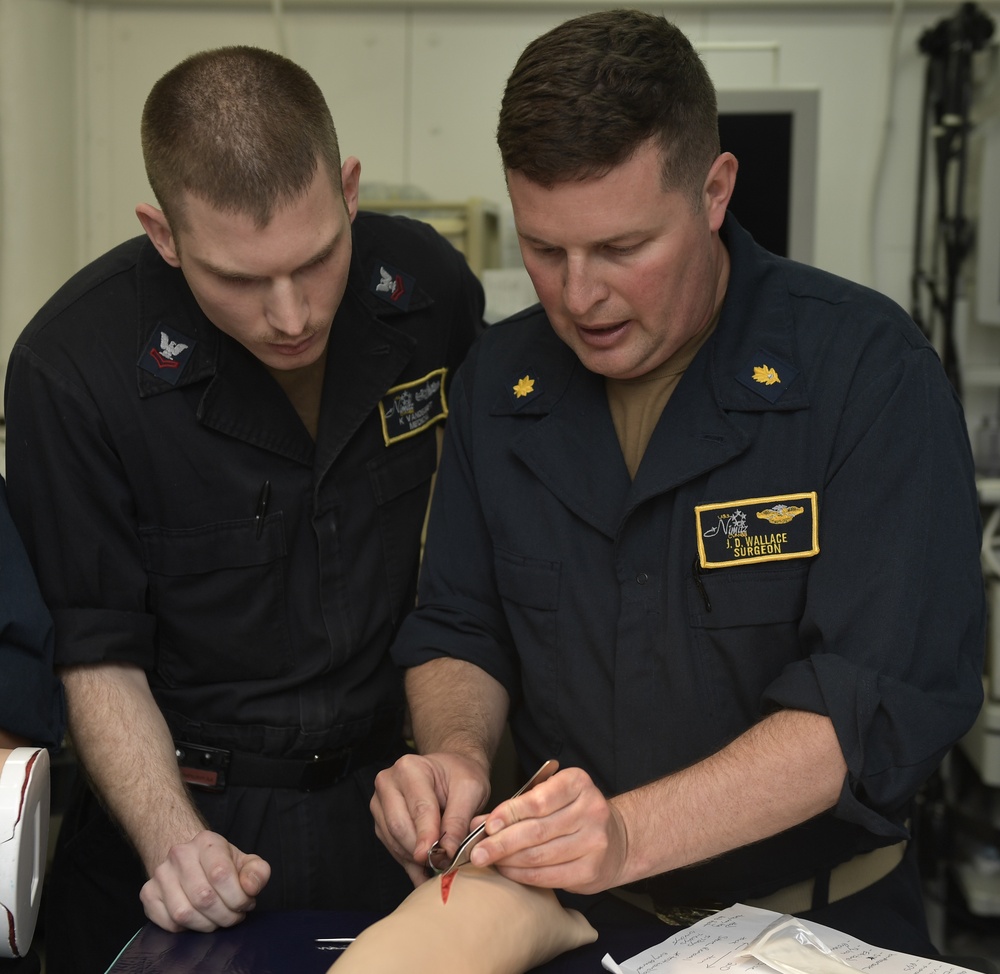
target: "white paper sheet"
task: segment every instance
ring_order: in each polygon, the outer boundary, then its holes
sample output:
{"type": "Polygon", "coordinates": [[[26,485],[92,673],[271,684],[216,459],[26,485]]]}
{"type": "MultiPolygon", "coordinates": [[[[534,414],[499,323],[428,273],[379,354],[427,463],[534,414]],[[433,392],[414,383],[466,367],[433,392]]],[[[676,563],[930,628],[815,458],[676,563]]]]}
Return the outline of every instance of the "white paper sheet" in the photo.
{"type": "MultiPolygon", "coordinates": [[[[616,962],[606,955],[602,966],[614,974],[752,974],[773,974],[769,966],[745,953],[747,946],[770,924],[782,915],[774,912],[737,904],[681,931],[659,944],[627,960],[616,962]]],[[[818,936],[824,944],[857,970],[882,974],[970,974],[966,969],[944,962],[874,947],[829,927],[804,921],[804,925],[818,936]]]]}

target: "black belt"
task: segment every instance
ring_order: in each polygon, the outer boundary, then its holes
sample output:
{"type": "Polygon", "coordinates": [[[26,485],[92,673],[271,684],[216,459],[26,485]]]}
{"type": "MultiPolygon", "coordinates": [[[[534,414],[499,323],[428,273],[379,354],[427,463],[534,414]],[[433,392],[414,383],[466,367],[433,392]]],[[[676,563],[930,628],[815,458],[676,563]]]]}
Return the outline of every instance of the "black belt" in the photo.
{"type": "Polygon", "coordinates": [[[402,751],[401,735],[394,725],[390,730],[380,729],[366,739],[341,748],[320,751],[307,758],[275,758],[248,751],[220,748],[199,743],[175,741],[175,751],[183,779],[191,786],[212,791],[222,791],[228,786],[284,788],[310,792],[332,787],[357,770],[368,765],[391,760],[395,755],[394,748],[402,751]]]}

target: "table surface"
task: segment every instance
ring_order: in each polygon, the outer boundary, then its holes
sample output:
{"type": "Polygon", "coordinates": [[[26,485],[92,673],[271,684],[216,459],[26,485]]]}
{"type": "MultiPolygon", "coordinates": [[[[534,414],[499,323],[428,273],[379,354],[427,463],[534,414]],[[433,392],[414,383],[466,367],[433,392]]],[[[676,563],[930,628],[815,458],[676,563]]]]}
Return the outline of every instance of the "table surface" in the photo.
{"type": "MultiPolygon", "coordinates": [[[[338,950],[331,945],[317,942],[319,938],[352,937],[379,918],[373,914],[323,911],[252,912],[240,925],[208,934],[189,932],[171,934],[150,923],[143,927],[121,953],[107,974],[281,974],[324,974],[335,961],[338,950]]],[[[608,952],[619,962],[665,939],[674,930],[665,926],[647,926],[636,928],[603,928],[595,943],[569,952],[536,969],[534,974],[602,974],[601,958],[608,952]]]]}

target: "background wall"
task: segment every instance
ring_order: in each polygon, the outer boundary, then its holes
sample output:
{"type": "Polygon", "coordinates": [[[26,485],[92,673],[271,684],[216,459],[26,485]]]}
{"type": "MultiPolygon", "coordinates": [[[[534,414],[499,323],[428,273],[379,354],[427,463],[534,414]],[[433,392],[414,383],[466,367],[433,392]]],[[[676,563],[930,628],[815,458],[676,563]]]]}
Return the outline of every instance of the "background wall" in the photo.
{"type": "Polygon", "coordinates": [[[77,17],[72,6],[59,0],[0,0],[0,367],[6,368],[7,350],[34,310],[79,261],[82,253],[77,240],[79,190],[76,166],[77,126],[80,108],[75,99],[77,17]]]}
{"type": "MultiPolygon", "coordinates": [[[[139,229],[134,204],[149,199],[138,142],[139,117],[146,92],[159,76],[187,54],[220,44],[251,43],[280,50],[309,69],[329,97],[344,152],[361,158],[365,184],[412,185],[440,200],[482,196],[507,206],[493,135],[503,82],[525,43],[557,22],[589,9],[617,4],[561,0],[467,0],[240,2],[233,0],[0,0],[0,367],[14,338],[37,307],[76,268],[139,229]]],[[[681,0],[675,4],[634,3],[675,20],[700,48],[718,87],[815,87],[821,91],[815,264],[879,288],[907,306],[916,190],[919,115],[926,58],[916,50],[919,34],[956,10],[958,4],[868,0],[681,0]]],[[[978,4],[997,19],[1000,2],[978,4]]]]}

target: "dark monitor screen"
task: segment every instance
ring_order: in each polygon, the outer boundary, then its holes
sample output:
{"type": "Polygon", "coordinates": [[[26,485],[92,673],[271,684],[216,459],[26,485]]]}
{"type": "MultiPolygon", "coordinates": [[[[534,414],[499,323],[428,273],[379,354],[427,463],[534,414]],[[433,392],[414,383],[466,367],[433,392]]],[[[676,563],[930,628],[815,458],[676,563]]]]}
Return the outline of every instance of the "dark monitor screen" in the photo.
{"type": "Polygon", "coordinates": [[[789,256],[792,115],[788,113],[762,113],[758,114],[721,114],[719,120],[721,149],[734,153],[739,163],[736,185],[729,209],[760,245],[777,254],[789,256]]]}
{"type": "Polygon", "coordinates": [[[760,244],[775,253],[806,262],[812,262],[814,248],[818,115],[818,91],[803,89],[722,90],[718,93],[721,148],[737,156],[739,168],[730,210],[760,244]]]}

